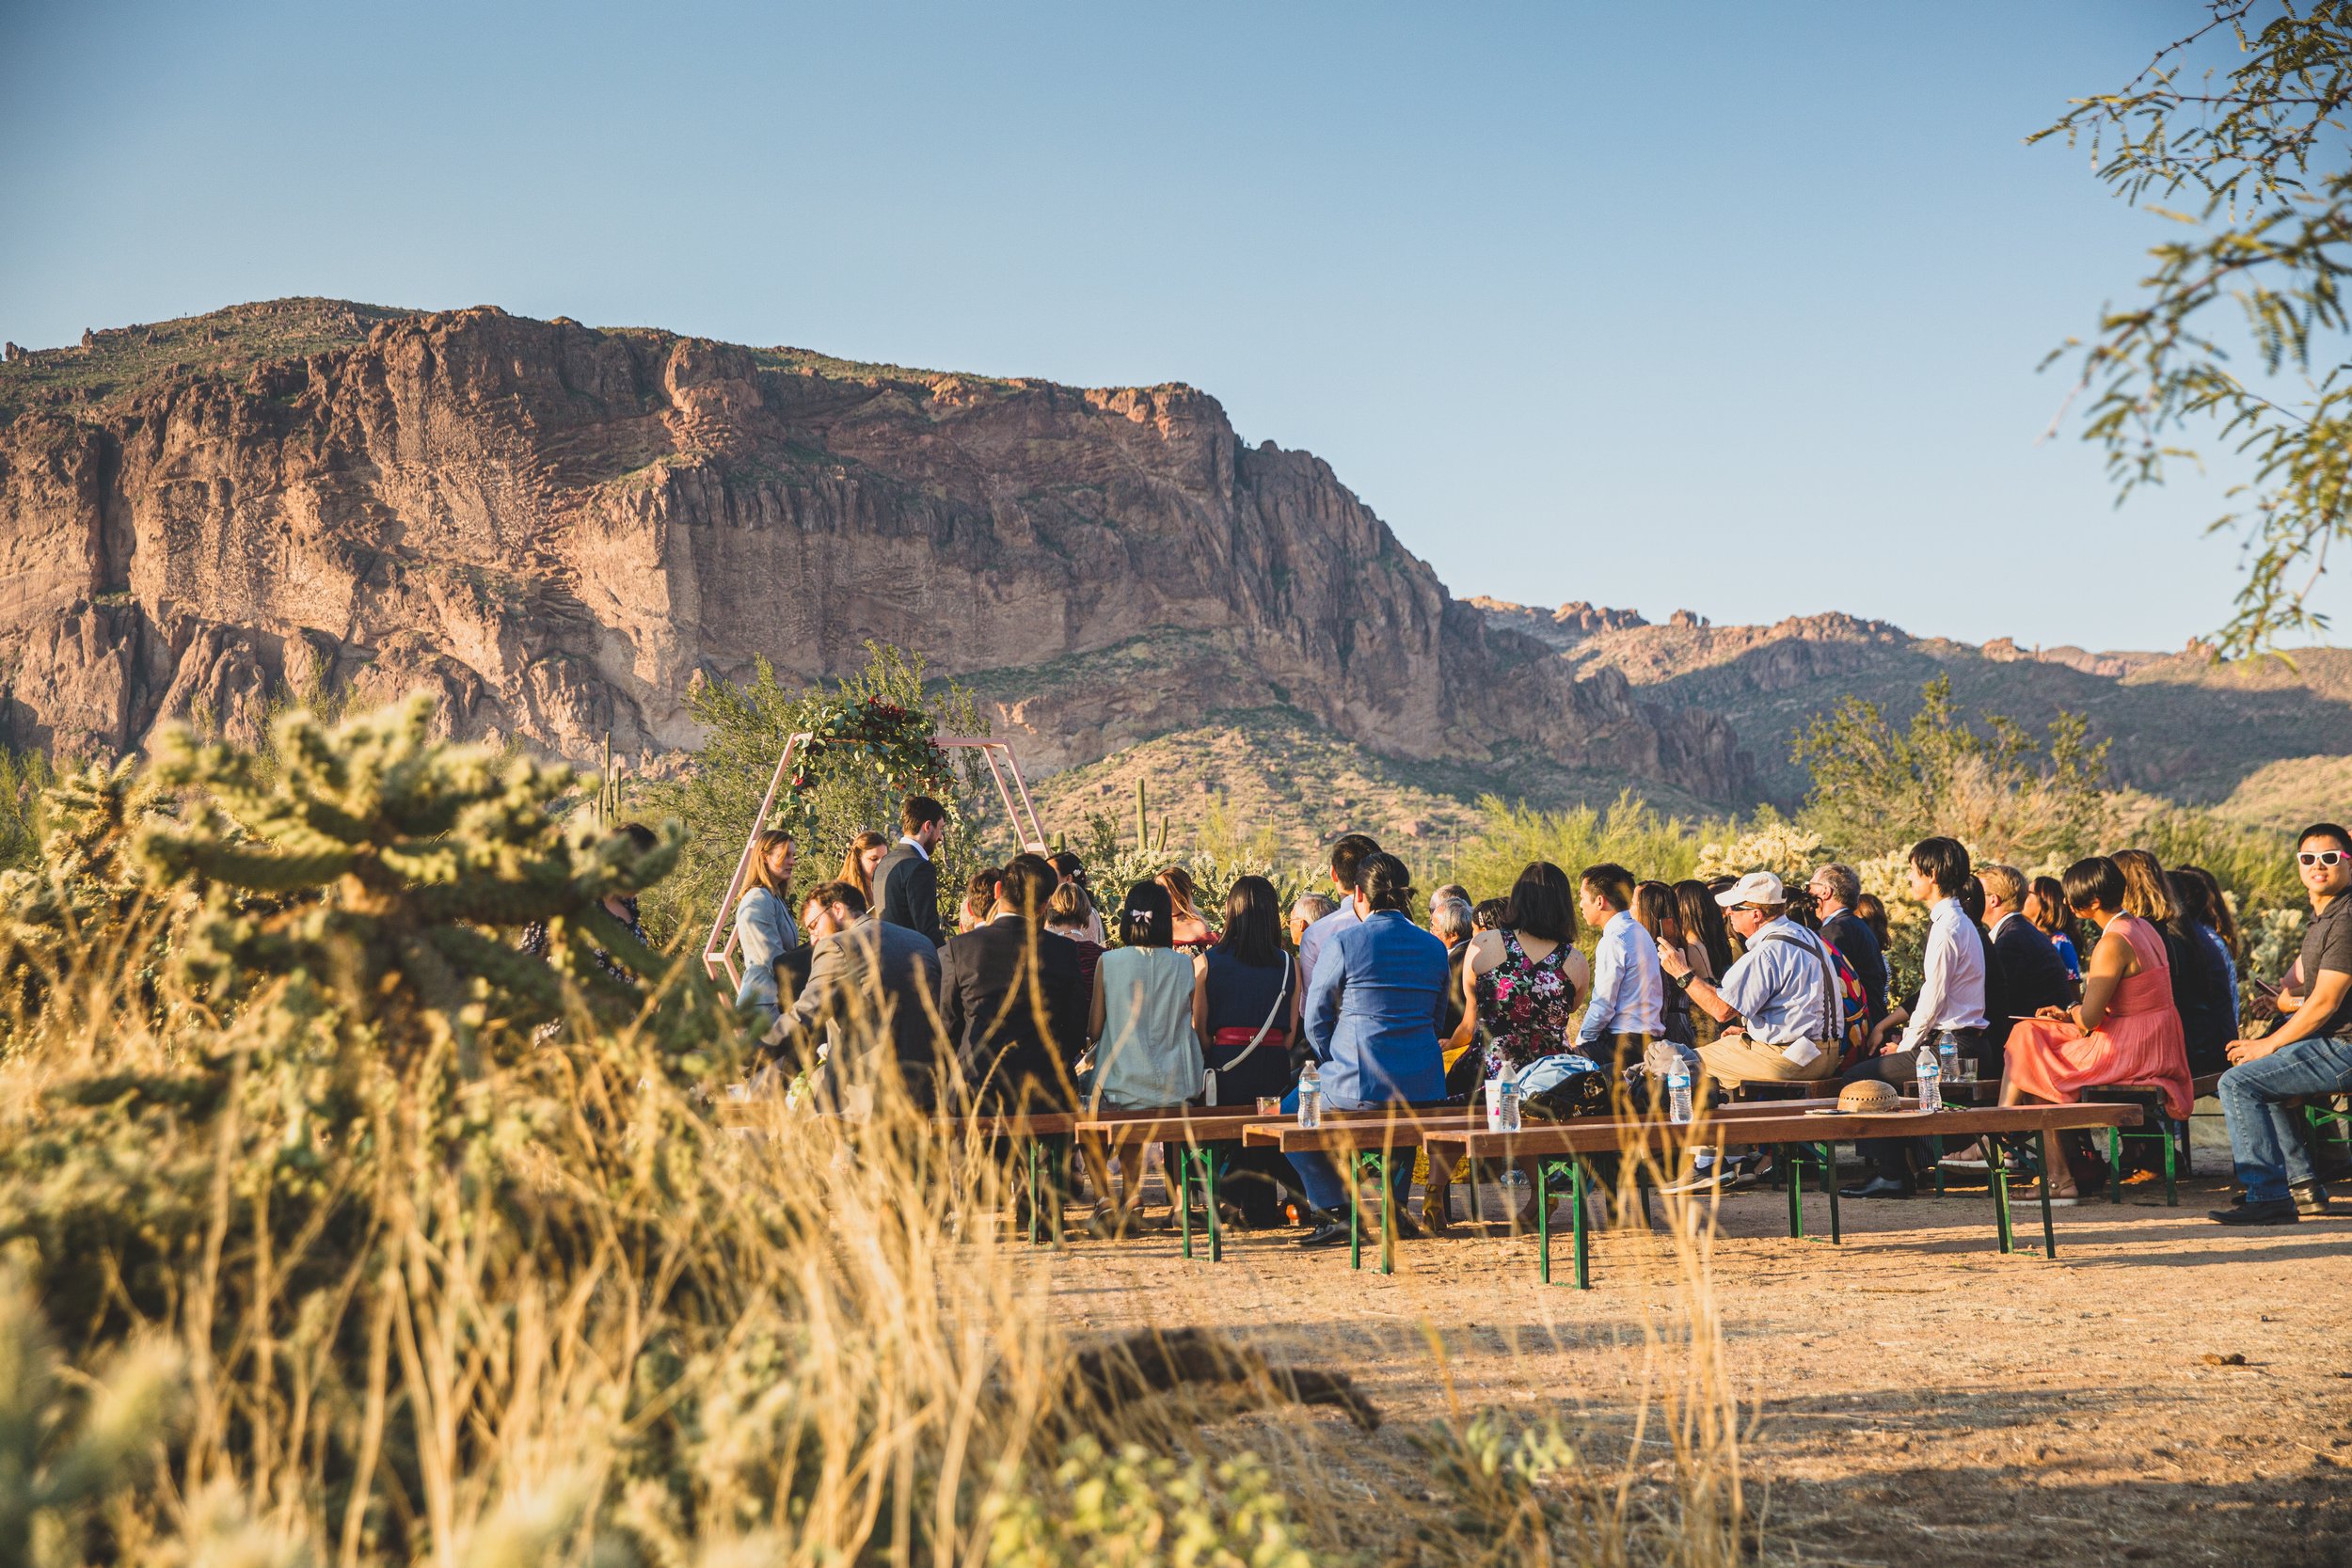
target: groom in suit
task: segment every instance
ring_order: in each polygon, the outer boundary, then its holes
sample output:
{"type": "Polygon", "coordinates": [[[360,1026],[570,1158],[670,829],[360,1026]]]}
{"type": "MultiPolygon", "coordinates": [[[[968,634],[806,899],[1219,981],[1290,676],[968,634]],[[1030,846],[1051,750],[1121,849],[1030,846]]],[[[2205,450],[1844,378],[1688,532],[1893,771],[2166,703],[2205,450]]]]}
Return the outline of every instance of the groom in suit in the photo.
{"type": "Polygon", "coordinates": [[[920,795],[908,797],[901,808],[902,837],[877,866],[873,877],[874,905],[882,922],[917,932],[938,946],[943,941],[939,918],[937,871],[932,858],[944,837],[946,812],[937,800],[920,795]]]}

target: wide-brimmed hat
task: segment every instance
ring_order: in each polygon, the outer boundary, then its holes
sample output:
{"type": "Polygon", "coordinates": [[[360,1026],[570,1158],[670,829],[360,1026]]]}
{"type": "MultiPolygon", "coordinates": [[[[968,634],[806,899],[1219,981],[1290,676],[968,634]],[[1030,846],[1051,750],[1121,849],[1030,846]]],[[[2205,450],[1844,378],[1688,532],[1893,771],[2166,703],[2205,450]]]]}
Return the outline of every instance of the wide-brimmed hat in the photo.
{"type": "Polygon", "coordinates": [[[1718,905],[1727,910],[1744,905],[1768,906],[1786,905],[1788,898],[1784,885],[1779,876],[1768,871],[1747,873],[1732,887],[1716,895],[1718,905]]]}

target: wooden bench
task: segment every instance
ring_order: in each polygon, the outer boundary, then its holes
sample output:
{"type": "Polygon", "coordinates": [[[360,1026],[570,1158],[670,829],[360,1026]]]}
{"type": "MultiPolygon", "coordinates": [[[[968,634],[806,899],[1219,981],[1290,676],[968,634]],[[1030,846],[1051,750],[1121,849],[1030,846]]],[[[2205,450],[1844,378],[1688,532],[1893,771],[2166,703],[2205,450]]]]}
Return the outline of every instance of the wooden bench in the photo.
{"type": "MultiPolygon", "coordinates": [[[[2135,1105],[2083,1103],[1861,1115],[1711,1117],[1685,1126],[1661,1121],[1574,1120],[1506,1132],[1438,1131],[1422,1136],[1433,1158],[1533,1159],[1536,1164],[1539,1219],[1539,1278],[1551,1282],[1549,1212],[1551,1178],[1565,1175],[1572,1192],[1576,1288],[1590,1289],[1589,1239],[1584,1201],[1588,1155],[1643,1149],[1668,1158],[1695,1146],[1816,1148],[1827,1154],[1836,1144],[1872,1138],[1907,1138],[1926,1135],[1931,1127],[1941,1135],[1978,1137],[2012,1144],[2039,1175],[2042,1134],[2058,1130],[2138,1125],[2141,1112],[2135,1105]]],[[[2015,1251],[2005,1161],[1991,1161],[1998,1251],[2015,1251]]],[[[2045,1257],[2055,1257],[2055,1234],[2045,1180],[2041,1196],[2045,1257]]],[[[1801,1198],[1793,1167],[1790,1183],[1791,1236],[1803,1239],[1801,1198]]],[[[1829,1184],[1833,1242],[1843,1243],[1835,1179],[1829,1184]]]]}

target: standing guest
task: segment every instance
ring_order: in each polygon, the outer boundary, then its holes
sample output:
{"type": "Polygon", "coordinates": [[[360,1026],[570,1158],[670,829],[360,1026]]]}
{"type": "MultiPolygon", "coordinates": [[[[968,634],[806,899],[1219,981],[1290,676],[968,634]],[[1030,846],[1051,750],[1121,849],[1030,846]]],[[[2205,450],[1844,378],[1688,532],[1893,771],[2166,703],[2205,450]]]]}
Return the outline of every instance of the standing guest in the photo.
{"type": "Polygon", "coordinates": [[[2191,1073],[2219,1071],[2226,1066],[2226,1046],[2236,1037],[2238,1022],[2228,1002],[2226,969],[2201,935],[2185,917],[2175,895],[2173,881],[2153,854],[2142,849],[2124,849],[2112,856],[2125,879],[2124,911],[2153,925],[2166,948],[2175,1009],[2179,1011],[2191,1073]]]}
{"type": "Polygon", "coordinates": [[[1259,876],[1238,877],[1227,896],[1225,933],[1220,941],[1196,959],[1192,1007],[1196,1030],[1206,1043],[1207,1069],[1216,1076],[1215,1104],[1246,1106],[1261,1096],[1279,1096],[1290,1089],[1289,1045],[1296,1036],[1300,1001],[1295,959],[1282,949],[1278,924],[1279,896],[1270,881],[1259,876]]]}
{"type": "Polygon", "coordinates": [[[1088,934],[1100,919],[1084,889],[1065,880],[1048,899],[1045,928],[1071,941],[1078,953],[1082,983],[1090,995],[1097,963],[1106,948],[1088,934]]]}
{"type": "Polygon", "coordinates": [[[822,1066],[814,1082],[820,1106],[848,1109],[853,1100],[885,1088],[882,1078],[894,1075],[914,1105],[928,1110],[936,1103],[937,1038],[929,1000],[938,991],[940,951],[916,931],[882,923],[867,910],[863,893],[845,878],[819,886],[809,898],[809,929],[813,942],[809,976],[791,1010],[778,1021],[764,1042],[771,1055],[785,1055],[787,1046],[796,1046],[803,1060],[821,1055],[822,1066]]]}
{"type": "Polygon", "coordinates": [[[881,833],[870,829],[857,833],[851,841],[835,879],[857,889],[870,911],[874,896],[873,873],[888,853],[889,841],[881,833]]]}
{"type": "Polygon", "coordinates": [[[2180,915],[2180,928],[2189,940],[2188,946],[2202,953],[2207,973],[2203,984],[2212,994],[2209,1011],[2225,1023],[2225,1036],[2217,1051],[2206,1051],[2185,1013],[2183,1018],[2193,1072],[2220,1071],[2228,1044],[2234,1041],[2242,1010],[2234,960],[2215,918],[2212,885],[2192,868],[2180,868],[2169,874],[2169,879],[2180,915]],[[2208,1067],[2207,1059],[2220,1057],[2208,1067]]]}
{"type": "Polygon", "coordinates": [[[1565,872],[1550,862],[1531,862],[1517,878],[1498,927],[1474,933],[1457,978],[1467,1011],[1449,1043],[1465,1047],[1479,1034],[1488,1041],[1479,1077],[1515,1076],[1524,1095],[1555,1085],[1572,1069],[1559,1063],[1579,1022],[1578,1004],[1593,992],[1593,969],[1576,946],[1577,920],[1574,892],[1565,872]]]}
{"type": "MultiPolygon", "coordinates": [[[[2052,1006],[2016,1025],[2010,1037],[2001,1103],[2074,1103],[2086,1087],[2116,1084],[2161,1085],[2169,1115],[2185,1119],[2190,1113],[2193,1094],[2180,1022],[2172,1003],[2167,947],[2153,923],[2127,911],[2128,878],[2115,858],[2097,856],[2075,862],[2064,874],[2062,884],[2071,911],[2089,919],[2101,932],[2086,972],[2083,1001],[2071,1008],[2052,1006]]],[[[2057,1132],[2045,1134],[2044,1167],[2047,1196],[2053,1203],[2073,1203],[2078,1195],[2057,1132]]]]}
{"type": "Polygon", "coordinates": [[[2076,989],[2053,941],[2024,913],[2030,891],[2024,876],[2016,867],[1996,863],[1984,865],[1978,874],[1985,894],[1985,918],[1991,936],[1987,986],[1987,1022],[1983,1069],[1987,1077],[1993,1076],[2012,1024],[2018,1019],[2041,1016],[2044,1008],[2064,1007],[2076,1000],[2076,989]]]}
{"type": "Polygon", "coordinates": [[[1886,970],[1881,938],[1853,911],[1861,895],[1859,876],[1853,866],[1833,862],[1815,870],[1807,885],[1820,915],[1820,932],[1830,940],[1858,976],[1864,989],[1869,1024],[1874,1027],[1888,1011],[1886,970]]]}
{"type": "Polygon", "coordinates": [[[1877,895],[1866,892],[1858,896],[1853,907],[1853,912],[1870,930],[1878,940],[1882,954],[1891,946],[1889,914],[1883,900],[1877,895]]]}
{"type": "Polygon", "coordinates": [[[2082,978],[2075,921],[2066,907],[2062,886],[2056,877],[2042,876],[2034,878],[2025,906],[2025,912],[2034,925],[2050,938],[2071,978],[2078,987],[2082,978]]]}
{"type": "Polygon", "coordinates": [[[961,934],[978,927],[993,919],[999,898],[1003,874],[1000,868],[985,867],[971,873],[959,910],[957,931],[961,934]]]}
{"type": "MultiPolygon", "coordinates": [[[[1663,966],[1669,958],[1678,958],[1687,966],[1690,958],[1683,939],[1678,902],[1671,886],[1656,880],[1638,883],[1630,911],[1657,945],[1663,966]]],[[[1669,985],[1664,990],[1662,1014],[1664,1037],[1677,1045],[1695,1048],[1697,1043],[1692,1008],[1688,994],[1679,987],[1669,985]]],[[[1671,979],[1671,966],[1664,971],[1671,979]]]]}
{"type": "Polygon", "coordinates": [[[1662,1037],[1664,986],[1656,944],[1630,911],[1636,879],[1620,864],[1604,863],[1586,867],[1578,879],[1580,916],[1600,929],[1593,961],[1592,996],[1577,1033],[1575,1053],[1605,1065],[1613,1062],[1618,1070],[1644,1062],[1649,1043],[1662,1037]]]}
{"type": "MultiPolygon", "coordinates": [[[[1909,856],[1908,891],[1913,899],[1931,906],[1920,991],[1911,1008],[1893,1007],[1873,1032],[1872,1042],[1878,1053],[1847,1074],[1850,1079],[1873,1078],[1898,1085],[1913,1082],[1919,1047],[1951,1042],[1961,1054],[1981,1059],[1987,1016],[1984,1001],[1986,957],[1983,941],[1959,900],[1972,879],[1969,853],[1956,839],[1937,835],[1915,843],[1909,856]]],[[[1859,1187],[1841,1189],[1841,1196],[1908,1197],[1915,1188],[1914,1140],[1865,1140],[1857,1148],[1875,1164],[1876,1175],[1859,1187]]]]}
{"type": "Polygon", "coordinates": [[[1337,907],[1332,899],[1319,894],[1306,894],[1297,898],[1292,905],[1287,923],[1291,948],[1295,953],[1302,947],[1306,933],[1315,922],[1332,913],[1337,907]]]}
{"type": "Polygon", "coordinates": [[[2331,822],[2308,826],[2298,837],[2296,862],[2312,911],[2292,980],[2275,1005],[2285,1021],[2262,1037],[2235,1039],[2227,1053],[2233,1066],[2222,1074],[2217,1092],[2224,1109],[2237,1179],[2245,1190],[2243,1205],[2209,1214],[2218,1224],[2239,1226],[2286,1224],[2331,1211],[2302,1136],[2300,1103],[2352,1090],[2352,832],[2331,822]]]}
{"type": "Polygon", "coordinates": [[[1378,844],[1367,835],[1352,832],[1342,835],[1332,846],[1329,861],[1330,876],[1338,895],[1334,911],[1311,925],[1297,942],[1302,997],[1313,994],[1313,973],[1321,950],[1332,936],[1359,923],[1354,893],[1360,865],[1367,856],[1380,852],[1378,844]]]}
{"type": "Polygon", "coordinates": [[[1028,1108],[1069,1109],[1073,1103],[1072,1067],[1084,1046],[1089,1009],[1074,943],[1042,929],[1042,916],[1059,879],[1041,856],[1024,852],[1008,865],[993,918],[986,925],[949,939],[941,952],[939,1011],[943,1032],[957,1054],[960,1074],[977,1109],[988,1113],[1028,1108]]]}
{"type": "Polygon", "coordinates": [[[1216,940],[1216,933],[1197,909],[1198,891],[1194,879],[1182,865],[1169,864],[1157,873],[1155,880],[1168,892],[1174,912],[1173,943],[1175,949],[1189,956],[1205,952],[1216,940]]]}
{"type": "MultiPolygon", "coordinates": [[[[1364,853],[1356,864],[1355,924],[1329,930],[1305,996],[1302,1019],[1307,1052],[1321,1065],[1320,1080],[1327,1103],[1335,1110],[1432,1103],[1444,1097],[1444,1075],[1438,1029],[1449,971],[1443,944],[1411,920],[1414,898],[1408,869],[1396,857],[1375,850],[1364,853]]],[[[1354,1200],[1354,1181],[1343,1179],[1320,1153],[1290,1156],[1310,1203],[1324,1219],[1299,1244],[1317,1248],[1344,1244],[1350,1230],[1336,1215],[1341,1205],[1354,1200]]],[[[1392,1160],[1392,1212],[1400,1233],[1419,1233],[1404,1212],[1414,1162],[1392,1160]]]]}
{"type": "Polygon", "coordinates": [[[1079,856],[1064,849],[1049,857],[1049,863],[1053,865],[1064,887],[1075,886],[1087,906],[1088,921],[1083,934],[1100,949],[1108,945],[1107,931],[1100,910],[1094,901],[1087,869],[1079,856]]]}
{"type": "Polygon", "coordinates": [[[938,945],[944,940],[940,923],[937,874],[933,859],[945,833],[946,810],[934,798],[911,795],[900,806],[901,836],[873,872],[878,917],[884,922],[918,931],[938,945]]]}
{"type": "Polygon", "coordinates": [[[1136,1110],[1181,1105],[1202,1092],[1203,1055],[1194,1025],[1195,960],[1171,947],[1172,898],[1164,884],[1155,880],[1136,882],[1128,891],[1119,921],[1120,945],[1104,952],[1096,966],[1087,1034],[1093,1048],[1093,1067],[1079,1084],[1087,1105],[1136,1110]]]}
{"type": "Polygon", "coordinates": [[[787,831],[771,829],[762,831],[755,839],[748,886],[737,907],[735,926],[744,969],[736,998],[737,1006],[752,1008],[755,1016],[755,1037],[765,1034],[781,1013],[775,969],[778,959],[799,944],[799,935],[787,901],[794,863],[794,839],[787,831]]]}
{"type": "Polygon", "coordinates": [[[1685,933],[1703,950],[1704,963],[1695,958],[1691,959],[1692,969],[1711,982],[1727,971],[1735,958],[1721,909],[1706,882],[1690,878],[1674,884],[1685,933]]]}

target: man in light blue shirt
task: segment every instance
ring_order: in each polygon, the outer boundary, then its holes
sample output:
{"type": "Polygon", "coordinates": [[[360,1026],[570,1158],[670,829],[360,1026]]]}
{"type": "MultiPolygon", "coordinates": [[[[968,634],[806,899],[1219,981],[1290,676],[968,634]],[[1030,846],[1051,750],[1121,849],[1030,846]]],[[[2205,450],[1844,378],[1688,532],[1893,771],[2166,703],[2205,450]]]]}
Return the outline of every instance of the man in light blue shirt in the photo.
{"type": "Polygon", "coordinates": [[[1311,924],[1298,941],[1298,969],[1301,997],[1311,995],[1313,972],[1326,945],[1333,936],[1360,923],[1354,897],[1360,865],[1367,857],[1380,852],[1380,846],[1367,834],[1344,833],[1334,843],[1330,855],[1330,872],[1339,905],[1333,911],[1311,924]]]}
{"type": "Polygon", "coordinates": [[[1624,866],[1606,863],[1587,867],[1580,876],[1580,912],[1583,920],[1601,928],[1594,958],[1592,997],[1578,1033],[1577,1051],[1605,1064],[1614,1058],[1620,1068],[1639,1062],[1648,1042],[1663,1035],[1663,983],[1658,949],[1651,937],[1630,912],[1636,879],[1624,866]]]}

